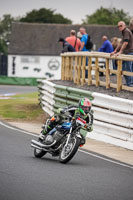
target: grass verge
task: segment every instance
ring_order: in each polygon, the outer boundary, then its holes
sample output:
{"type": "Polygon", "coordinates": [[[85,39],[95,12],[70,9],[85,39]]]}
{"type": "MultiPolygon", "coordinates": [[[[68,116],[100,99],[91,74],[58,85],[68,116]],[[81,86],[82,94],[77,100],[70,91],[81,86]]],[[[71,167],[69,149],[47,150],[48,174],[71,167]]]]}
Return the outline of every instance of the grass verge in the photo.
{"type": "Polygon", "coordinates": [[[38,92],[33,92],[35,93],[21,94],[10,97],[10,99],[0,99],[0,118],[3,119],[13,121],[22,121],[43,122],[44,118],[44,112],[41,108],[39,104],[38,97],[38,92]]]}

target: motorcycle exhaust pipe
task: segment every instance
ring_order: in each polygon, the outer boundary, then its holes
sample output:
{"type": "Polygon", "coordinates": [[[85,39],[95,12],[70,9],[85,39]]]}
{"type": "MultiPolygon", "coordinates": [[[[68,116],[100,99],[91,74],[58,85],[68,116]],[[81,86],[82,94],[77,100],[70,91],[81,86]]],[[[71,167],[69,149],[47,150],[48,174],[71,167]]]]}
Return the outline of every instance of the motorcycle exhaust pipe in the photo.
{"type": "Polygon", "coordinates": [[[31,147],[41,150],[43,150],[43,149],[33,144],[31,144],[31,147]]]}
{"type": "Polygon", "coordinates": [[[44,148],[48,148],[53,146],[56,142],[56,139],[52,144],[46,145],[41,143],[35,140],[33,140],[31,141],[31,145],[33,145],[37,146],[36,149],[38,147],[42,149],[44,148]]]}
{"type": "Polygon", "coordinates": [[[31,143],[31,147],[35,148],[39,150],[48,151],[48,149],[44,148],[40,148],[39,146],[32,144],[31,143]]]}

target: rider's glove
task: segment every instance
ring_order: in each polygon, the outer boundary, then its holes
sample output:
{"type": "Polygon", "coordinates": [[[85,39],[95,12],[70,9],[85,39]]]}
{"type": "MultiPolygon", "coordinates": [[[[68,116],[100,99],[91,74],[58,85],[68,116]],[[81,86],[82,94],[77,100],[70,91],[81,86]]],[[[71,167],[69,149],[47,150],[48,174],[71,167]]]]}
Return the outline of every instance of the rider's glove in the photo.
{"type": "Polygon", "coordinates": [[[94,129],[93,128],[91,124],[87,124],[89,125],[85,125],[87,126],[85,127],[88,132],[90,132],[94,129]]]}

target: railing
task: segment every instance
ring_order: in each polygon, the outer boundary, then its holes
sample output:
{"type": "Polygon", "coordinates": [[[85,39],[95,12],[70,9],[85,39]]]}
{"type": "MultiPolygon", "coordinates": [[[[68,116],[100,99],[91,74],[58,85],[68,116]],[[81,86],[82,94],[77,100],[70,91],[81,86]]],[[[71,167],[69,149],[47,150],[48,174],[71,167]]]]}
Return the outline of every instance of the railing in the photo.
{"type": "Polygon", "coordinates": [[[86,83],[89,85],[104,86],[107,88],[105,89],[112,88],[116,88],[117,93],[121,90],[124,90],[133,91],[133,87],[129,87],[123,84],[122,80],[123,76],[124,75],[129,76],[133,76],[133,72],[129,72],[125,71],[122,70],[122,61],[133,61],[133,56],[131,55],[126,55],[122,54],[118,56],[112,56],[111,58],[109,53],[93,52],[71,52],[67,53],[61,54],[62,60],[62,64],[61,79],[64,80],[69,80],[73,81],[78,85],[83,85],[86,83]],[[117,60],[117,70],[112,69],[110,66],[110,62],[112,62],[112,60],[117,60]],[[110,74],[116,74],[116,83],[112,83],[111,81],[110,74]],[[100,72],[103,72],[105,76],[105,81],[101,81],[100,78],[100,72]],[[103,66],[100,62],[101,59],[103,59],[106,67],[103,67],[103,66]],[[85,78],[85,71],[88,70],[88,76],[89,77],[85,78]],[[86,67],[86,59],[88,59],[88,64],[86,67]]]}
{"type": "Polygon", "coordinates": [[[94,99],[91,92],[75,88],[68,87],[60,85],[57,85],[51,82],[46,80],[38,79],[39,98],[39,101],[41,106],[43,110],[51,116],[58,111],[58,108],[65,107],[69,105],[78,105],[79,99],[83,98],[84,96],[88,98],[92,101],[94,99]]]}

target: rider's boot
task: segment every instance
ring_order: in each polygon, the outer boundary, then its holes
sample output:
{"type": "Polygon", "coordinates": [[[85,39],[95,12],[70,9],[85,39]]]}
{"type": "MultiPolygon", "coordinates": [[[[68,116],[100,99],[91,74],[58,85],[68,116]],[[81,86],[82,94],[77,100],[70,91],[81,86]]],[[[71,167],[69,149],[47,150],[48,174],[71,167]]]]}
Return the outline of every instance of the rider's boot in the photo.
{"type": "Polygon", "coordinates": [[[83,146],[85,144],[86,140],[84,136],[82,134],[82,138],[80,142],[80,146],[83,146]]]}
{"type": "Polygon", "coordinates": [[[41,140],[44,141],[47,135],[51,129],[51,128],[52,127],[48,126],[45,125],[41,127],[43,128],[39,136],[40,141],[41,140]]]}
{"type": "Polygon", "coordinates": [[[44,133],[44,130],[42,130],[39,136],[39,139],[42,141],[46,138],[47,132],[44,133]]]}

